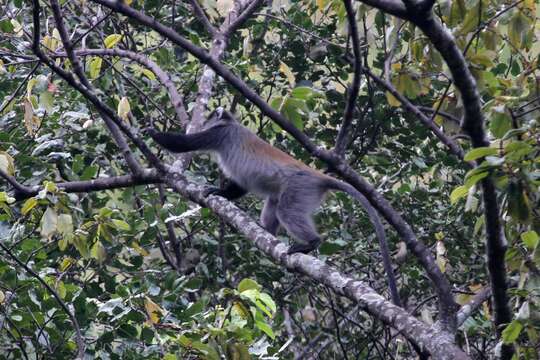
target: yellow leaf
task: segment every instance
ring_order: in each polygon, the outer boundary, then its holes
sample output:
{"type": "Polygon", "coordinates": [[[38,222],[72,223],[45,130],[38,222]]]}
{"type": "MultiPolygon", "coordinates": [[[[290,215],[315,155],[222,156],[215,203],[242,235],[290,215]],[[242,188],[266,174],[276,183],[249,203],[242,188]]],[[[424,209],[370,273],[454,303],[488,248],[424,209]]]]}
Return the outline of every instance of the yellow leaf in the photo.
{"type": "Polygon", "coordinates": [[[295,81],[295,77],[291,70],[284,62],[280,61],[280,65],[279,70],[286,76],[291,87],[294,87],[295,81]]]}
{"type": "Polygon", "coordinates": [[[121,40],[123,36],[119,34],[111,34],[104,39],[104,43],[106,48],[112,48],[121,40]]]}
{"type": "Polygon", "coordinates": [[[48,207],[42,217],[41,222],[41,228],[40,233],[43,238],[49,238],[56,232],[57,228],[58,217],[56,212],[54,208],[48,207]]]}
{"type": "Polygon", "coordinates": [[[94,79],[98,77],[100,73],[102,64],[102,58],[98,57],[94,57],[90,60],[89,64],[89,68],[90,78],[94,79]]]}
{"type": "Polygon", "coordinates": [[[26,201],[23,206],[21,210],[22,215],[25,215],[37,205],[37,203],[38,203],[36,198],[32,197],[27,200],[26,201]]]}
{"type": "Polygon", "coordinates": [[[128,116],[130,112],[130,108],[129,99],[128,101],[127,97],[122,97],[118,105],[117,112],[118,116],[125,120],[128,120],[128,116]]]}
{"type": "Polygon", "coordinates": [[[57,28],[54,28],[52,32],[52,36],[50,45],[51,45],[50,49],[53,51],[55,51],[59,46],[61,42],[61,37],[59,32],[57,28]]]}
{"type": "Polygon", "coordinates": [[[151,80],[155,80],[156,79],[155,74],[151,71],[147,69],[143,68],[142,71],[142,72],[147,78],[151,80]]]}
{"type": "Polygon", "coordinates": [[[70,257],[67,257],[62,260],[62,261],[59,268],[63,273],[65,271],[75,263],[75,261],[74,259],[70,257]]]}
{"type": "Polygon", "coordinates": [[[149,252],[145,249],[140,246],[137,242],[133,242],[131,245],[131,247],[135,250],[142,256],[148,256],[149,254],[149,252]]]}
{"type": "Polygon", "coordinates": [[[326,1],[324,0],[316,0],[316,2],[317,6],[320,11],[323,11],[326,5],[326,1]]]}
{"type": "Polygon", "coordinates": [[[95,259],[100,263],[102,263],[106,258],[107,253],[105,248],[101,242],[102,241],[96,241],[92,247],[90,251],[90,253],[91,257],[95,259]]]}
{"type": "Polygon", "coordinates": [[[446,269],[447,259],[445,255],[446,255],[446,249],[444,244],[443,241],[437,241],[436,246],[436,262],[438,266],[442,273],[445,273],[446,269]]]}
{"type": "Polygon", "coordinates": [[[390,105],[394,107],[399,107],[401,104],[402,103],[389,92],[387,90],[386,95],[386,97],[389,104],[390,105]]]}
{"type": "Polygon", "coordinates": [[[15,170],[14,165],[14,161],[12,157],[6,152],[0,152],[0,169],[9,175],[13,175],[15,170]]]}
{"type": "Polygon", "coordinates": [[[153,324],[155,324],[159,323],[160,316],[164,313],[164,311],[159,305],[152,301],[149,297],[145,296],[144,303],[145,309],[147,313],[148,317],[148,321],[153,324]]]}

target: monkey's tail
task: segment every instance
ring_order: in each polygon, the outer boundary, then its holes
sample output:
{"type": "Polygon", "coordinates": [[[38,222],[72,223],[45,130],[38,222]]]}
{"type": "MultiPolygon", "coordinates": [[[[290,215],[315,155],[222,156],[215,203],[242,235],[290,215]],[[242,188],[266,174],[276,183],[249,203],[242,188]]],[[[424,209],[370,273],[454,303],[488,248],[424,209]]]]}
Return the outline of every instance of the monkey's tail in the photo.
{"type": "Polygon", "coordinates": [[[383,266],[387,275],[388,284],[392,301],[396,306],[401,306],[401,303],[392,266],[391,258],[384,228],[379,215],[377,211],[366,197],[351,185],[328,176],[327,187],[332,190],[344,191],[358,201],[366,211],[367,215],[375,230],[379,242],[380,250],[383,262],[383,266]]]}

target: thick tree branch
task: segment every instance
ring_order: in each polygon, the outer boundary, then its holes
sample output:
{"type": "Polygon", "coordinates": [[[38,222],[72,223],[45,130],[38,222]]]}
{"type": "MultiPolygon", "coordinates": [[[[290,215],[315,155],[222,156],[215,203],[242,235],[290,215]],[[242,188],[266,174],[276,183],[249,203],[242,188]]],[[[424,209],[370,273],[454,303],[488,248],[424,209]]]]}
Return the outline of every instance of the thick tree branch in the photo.
{"type": "Polygon", "coordinates": [[[450,331],[455,330],[455,314],[456,306],[451,291],[451,286],[436,264],[430,250],[420,241],[416,237],[408,223],[393,208],[388,201],[377,192],[375,188],[359,175],[338,156],[314,145],[307,135],[294,126],[282,115],[274,109],[263,99],[237,77],[225,66],[211,57],[207,52],[191,43],[173,30],[158,22],[154,19],[120,2],[112,0],[92,0],[127,16],[151,28],[192,54],[202,62],[209,65],[217,73],[244,96],[259,108],[262,112],[273,120],[304,146],[310,153],[331,165],[343,178],[360,191],[397,231],[410,250],[417,258],[426,271],[433,283],[439,299],[440,313],[444,327],[450,331]]]}
{"type": "Polygon", "coordinates": [[[362,57],[360,46],[360,41],[355,14],[351,0],[343,0],[345,6],[349,27],[349,33],[352,39],[353,59],[353,68],[354,74],[352,83],[348,91],[348,96],[342,124],[338,134],[335,147],[335,151],[338,155],[343,156],[350,140],[350,131],[356,106],[356,102],[360,87],[362,67],[361,61],[362,57]]]}
{"type": "Polygon", "coordinates": [[[409,18],[409,14],[407,10],[401,1],[393,0],[358,0],[361,2],[368,5],[383,11],[386,13],[393,15],[406,20],[409,18]]]}
{"type": "Polygon", "coordinates": [[[257,247],[276,262],[284,266],[289,270],[301,273],[330,288],[339,295],[343,295],[358,303],[360,308],[373,315],[385,323],[399,330],[407,339],[416,344],[423,350],[431,353],[434,359],[468,359],[467,355],[454,344],[453,338],[449,333],[432,328],[417,320],[401,308],[390,303],[363,282],[354,280],[342,274],[337,270],[318,259],[308,255],[298,254],[287,256],[288,246],[277,239],[262,228],[247,215],[232,203],[218,196],[205,197],[204,187],[190,182],[180,176],[176,179],[167,176],[167,184],[180,194],[202,206],[208,207],[238,231],[253,241],[257,247]]]}
{"type": "MultiPolygon", "coordinates": [[[[465,112],[462,127],[465,132],[471,139],[473,147],[487,147],[490,143],[484,129],[485,118],[482,109],[480,96],[476,82],[461,51],[458,47],[452,35],[430,11],[416,12],[411,20],[421,29],[441,55],[450,69],[454,83],[460,92],[465,112]]],[[[506,324],[511,323],[512,317],[507,290],[507,275],[505,263],[505,256],[507,248],[507,243],[502,225],[495,187],[491,176],[482,180],[482,195],[484,208],[485,226],[487,237],[486,245],[487,259],[487,265],[490,277],[494,310],[494,321],[500,333],[506,324]]],[[[506,359],[512,358],[514,351],[512,345],[503,345],[501,358],[506,359]]],[[[404,2],[408,7],[411,0],[404,2]]]]}

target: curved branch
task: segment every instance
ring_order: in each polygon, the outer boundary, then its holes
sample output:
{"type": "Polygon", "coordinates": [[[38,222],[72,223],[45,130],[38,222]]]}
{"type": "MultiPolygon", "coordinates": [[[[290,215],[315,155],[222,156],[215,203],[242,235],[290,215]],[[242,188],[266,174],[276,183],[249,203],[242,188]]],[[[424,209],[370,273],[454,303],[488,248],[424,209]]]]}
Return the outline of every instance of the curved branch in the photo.
{"type": "Polygon", "coordinates": [[[356,0],[373,7],[383,11],[387,13],[398,17],[407,20],[409,19],[409,14],[406,8],[401,1],[391,0],[356,0]]]}

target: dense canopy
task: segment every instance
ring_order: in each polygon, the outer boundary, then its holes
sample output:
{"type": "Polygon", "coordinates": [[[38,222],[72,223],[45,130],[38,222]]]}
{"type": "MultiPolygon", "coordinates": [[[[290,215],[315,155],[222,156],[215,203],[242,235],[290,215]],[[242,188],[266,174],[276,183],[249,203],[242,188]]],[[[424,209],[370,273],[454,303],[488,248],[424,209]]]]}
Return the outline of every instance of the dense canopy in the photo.
{"type": "Polygon", "coordinates": [[[87,358],[122,359],[488,359],[538,359],[540,351],[540,140],[539,31],[537,1],[327,0],[185,0],[3,0],[0,9],[0,359],[87,358]],[[258,224],[262,201],[251,195],[233,202],[207,193],[209,185],[220,186],[227,180],[210,155],[172,154],[154,143],[143,128],[194,134],[202,129],[209,114],[222,106],[259,137],[308,165],[352,185],[371,204],[366,208],[345,193],[331,192],[314,217],[324,242],[315,253],[286,255],[292,240],[284,230],[274,237],[258,224]]]}

